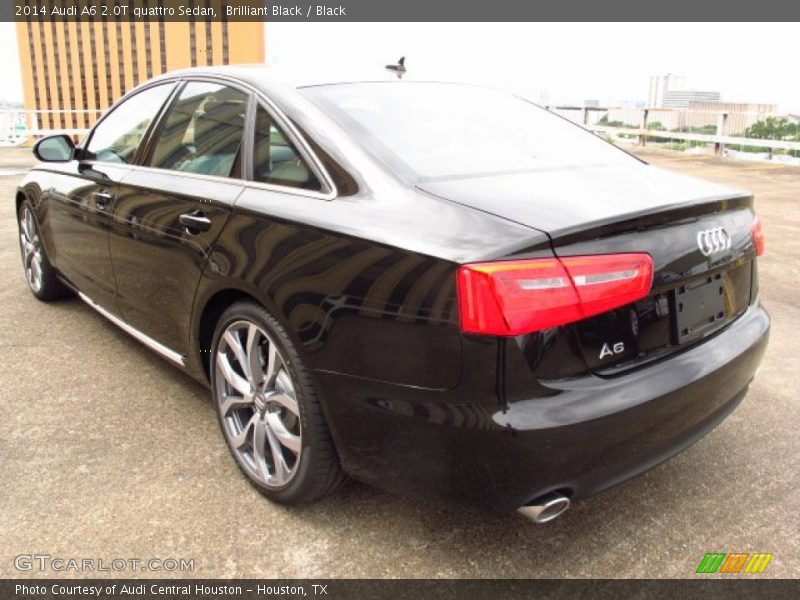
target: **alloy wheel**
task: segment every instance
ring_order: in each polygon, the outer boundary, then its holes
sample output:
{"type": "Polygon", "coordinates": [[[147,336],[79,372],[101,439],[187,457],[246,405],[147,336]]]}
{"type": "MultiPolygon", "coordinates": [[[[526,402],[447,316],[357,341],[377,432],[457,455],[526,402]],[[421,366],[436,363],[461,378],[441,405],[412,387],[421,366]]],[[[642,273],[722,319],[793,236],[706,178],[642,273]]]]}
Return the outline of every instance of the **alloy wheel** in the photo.
{"type": "Polygon", "coordinates": [[[219,339],[215,360],[215,397],[226,437],[230,446],[240,463],[256,481],[269,488],[280,488],[286,485],[296,473],[302,449],[302,431],[295,385],[284,358],[275,343],[261,327],[247,320],[239,320],[229,325],[219,339]]]}
{"type": "Polygon", "coordinates": [[[27,206],[23,206],[20,212],[19,218],[20,230],[20,243],[22,254],[24,269],[27,281],[32,290],[37,293],[41,290],[43,278],[43,263],[41,242],[36,227],[32,212],[27,206]]]}

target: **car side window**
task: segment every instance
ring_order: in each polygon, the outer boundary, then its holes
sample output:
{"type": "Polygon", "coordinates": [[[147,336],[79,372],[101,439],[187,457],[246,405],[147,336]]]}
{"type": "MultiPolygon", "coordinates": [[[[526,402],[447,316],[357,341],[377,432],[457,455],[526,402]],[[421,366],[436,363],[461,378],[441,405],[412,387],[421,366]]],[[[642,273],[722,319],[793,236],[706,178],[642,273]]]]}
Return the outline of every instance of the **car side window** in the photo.
{"type": "Polygon", "coordinates": [[[272,184],[316,191],[321,190],[320,182],[292,143],[270,115],[263,107],[259,106],[256,113],[255,136],[253,164],[255,181],[272,184]]]}
{"type": "Polygon", "coordinates": [[[83,159],[126,164],[131,162],[150,124],[174,88],[174,83],[156,85],[137,93],[120,104],[99,123],[92,133],[83,153],[83,159]]]}
{"type": "Polygon", "coordinates": [[[249,95],[244,92],[224,85],[204,82],[189,82],[168,111],[166,118],[158,133],[151,160],[149,164],[153,167],[193,173],[226,177],[240,177],[240,152],[243,134],[245,116],[249,95]]]}

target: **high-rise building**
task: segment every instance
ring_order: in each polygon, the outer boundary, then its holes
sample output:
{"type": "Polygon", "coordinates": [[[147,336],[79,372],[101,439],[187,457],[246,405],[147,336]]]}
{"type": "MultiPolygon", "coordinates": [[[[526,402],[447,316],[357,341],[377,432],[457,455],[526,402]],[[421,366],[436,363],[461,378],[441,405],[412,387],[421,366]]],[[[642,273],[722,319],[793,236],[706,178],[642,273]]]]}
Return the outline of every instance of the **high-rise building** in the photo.
{"type": "Polygon", "coordinates": [[[264,24],[260,22],[242,22],[212,21],[199,18],[185,22],[175,22],[158,19],[122,22],[97,17],[92,20],[77,22],[40,21],[29,18],[16,24],[26,110],[51,111],[38,115],[38,126],[43,129],[82,129],[90,127],[102,111],[139,83],[164,72],[192,66],[264,62],[264,24]],[[87,111],[78,113],[60,111],[87,111]]]}
{"type": "Polygon", "coordinates": [[[720,101],[720,92],[687,89],[684,77],[671,74],[656,76],[651,76],[648,99],[648,108],[687,108],[691,102],[708,101],[720,101]]]}
{"type": "Polygon", "coordinates": [[[667,91],[683,90],[685,86],[685,77],[671,74],[666,75],[650,76],[650,84],[648,98],[648,106],[654,108],[659,108],[664,106],[664,98],[667,91]]]}

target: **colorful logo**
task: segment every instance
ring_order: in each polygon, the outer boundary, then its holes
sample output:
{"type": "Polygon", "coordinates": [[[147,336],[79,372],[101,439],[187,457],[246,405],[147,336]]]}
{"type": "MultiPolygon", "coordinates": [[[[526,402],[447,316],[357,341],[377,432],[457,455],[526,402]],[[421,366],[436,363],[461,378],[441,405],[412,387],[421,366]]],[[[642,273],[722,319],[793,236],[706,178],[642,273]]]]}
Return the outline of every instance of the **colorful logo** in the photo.
{"type": "Polygon", "coordinates": [[[752,574],[759,573],[763,573],[774,555],[770,553],[721,553],[706,553],[696,570],[696,573],[710,574],[717,573],[723,573],[734,574],[742,572],[752,574]]]}

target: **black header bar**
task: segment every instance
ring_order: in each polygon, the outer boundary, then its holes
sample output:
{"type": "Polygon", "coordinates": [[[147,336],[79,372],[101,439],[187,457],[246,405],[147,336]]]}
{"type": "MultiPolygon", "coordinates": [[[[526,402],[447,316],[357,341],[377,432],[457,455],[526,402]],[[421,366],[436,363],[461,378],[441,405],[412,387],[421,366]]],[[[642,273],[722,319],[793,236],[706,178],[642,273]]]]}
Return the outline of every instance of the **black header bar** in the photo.
{"type": "MultiPolygon", "coordinates": [[[[117,21],[155,20],[176,21],[204,20],[213,21],[227,21],[410,22],[518,22],[587,21],[600,22],[683,21],[687,22],[782,21],[800,21],[800,3],[789,0],[761,0],[754,2],[739,0],[604,0],[573,0],[569,2],[522,0],[261,0],[1,0],[0,5],[0,21],[102,20],[117,21]]],[[[676,27],[676,44],[680,37],[680,28],[676,27]]]]}
{"type": "Polygon", "coordinates": [[[155,599],[162,600],[207,600],[214,599],[237,600],[345,600],[356,599],[427,600],[450,599],[458,600],[569,599],[583,598],[617,600],[621,598],[708,599],[746,598],[752,600],[763,598],[787,598],[800,596],[800,580],[770,580],[755,576],[751,578],[673,580],[466,580],[357,580],[268,580],[172,579],[168,580],[96,579],[40,579],[0,580],[0,597],[4,600],[87,600],[93,598],[107,600],[155,599]]]}

